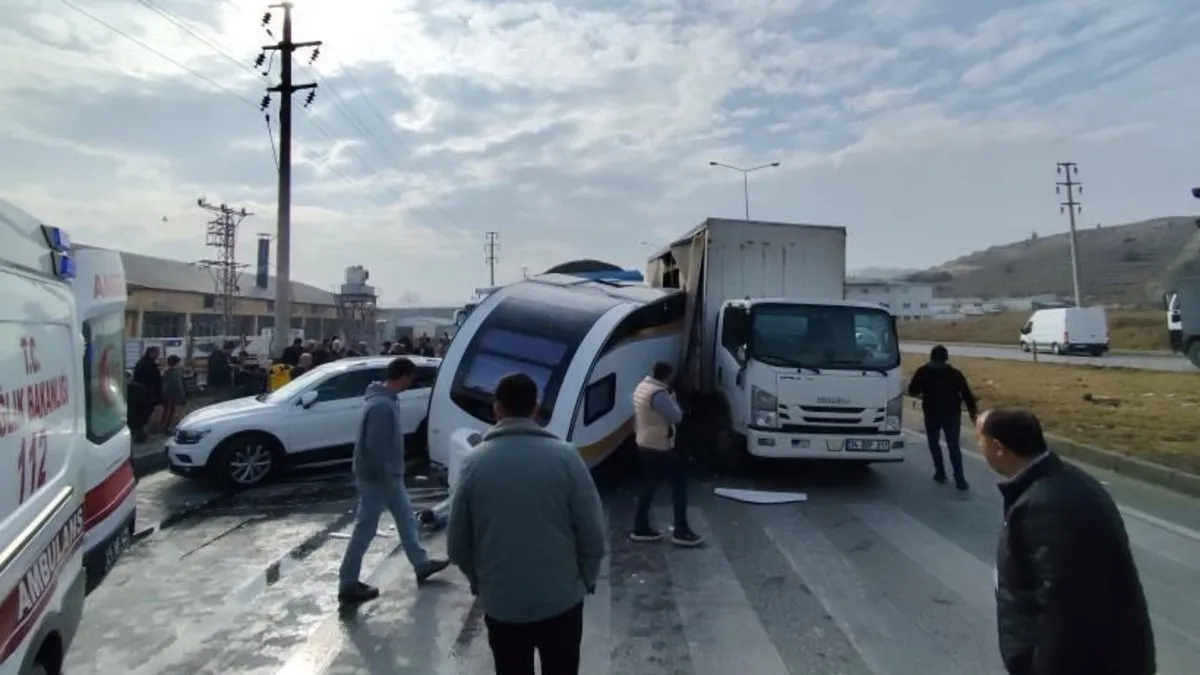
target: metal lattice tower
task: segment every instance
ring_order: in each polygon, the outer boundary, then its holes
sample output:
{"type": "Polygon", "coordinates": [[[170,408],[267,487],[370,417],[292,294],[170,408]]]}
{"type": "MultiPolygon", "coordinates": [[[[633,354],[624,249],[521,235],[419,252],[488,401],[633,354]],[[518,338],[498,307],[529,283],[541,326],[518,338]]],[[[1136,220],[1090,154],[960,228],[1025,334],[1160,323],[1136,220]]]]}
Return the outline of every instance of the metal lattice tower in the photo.
{"type": "Polygon", "coordinates": [[[240,293],[239,281],[241,271],[248,265],[237,263],[236,250],[238,228],[244,218],[253,215],[244,208],[236,209],[223,203],[215,206],[202,197],[197,200],[197,205],[214,215],[206,224],[206,245],[216,250],[216,259],[201,260],[199,264],[208,269],[214,279],[218,310],[221,315],[221,335],[231,335],[238,332],[234,330],[234,318],[237,298],[240,293]]]}
{"type": "Polygon", "coordinates": [[[488,264],[489,270],[489,286],[496,286],[495,277],[495,272],[496,264],[499,260],[496,254],[500,247],[498,232],[490,231],[485,233],[485,251],[487,255],[484,261],[488,264]]]}

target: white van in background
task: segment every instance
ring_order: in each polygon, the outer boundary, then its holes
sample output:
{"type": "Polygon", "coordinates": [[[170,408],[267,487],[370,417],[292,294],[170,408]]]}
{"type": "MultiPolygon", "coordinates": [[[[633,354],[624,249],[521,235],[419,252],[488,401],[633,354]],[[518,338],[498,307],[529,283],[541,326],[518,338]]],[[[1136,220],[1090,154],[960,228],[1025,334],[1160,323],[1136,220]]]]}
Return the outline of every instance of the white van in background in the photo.
{"type": "Polygon", "coordinates": [[[81,548],[84,535],[83,501],[86,490],[86,448],[79,442],[84,438],[83,349],[70,279],[75,273],[68,237],[58,229],[47,225],[0,199],[0,400],[0,504],[0,675],[54,675],[60,673],[66,653],[76,633],[83,611],[85,584],[81,548]]]}
{"type": "Polygon", "coordinates": [[[1109,350],[1109,338],[1106,312],[1103,307],[1069,307],[1036,310],[1021,331],[1019,342],[1023,351],[1048,351],[1055,354],[1082,353],[1100,357],[1109,350]]]}
{"type": "Polygon", "coordinates": [[[125,323],[126,289],[124,270],[120,254],[112,250],[76,246],[73,250],[77,273],[74,285],[77,311],[84,340],[83,371],[85,417],[85,432],[87,492],[84,502],[85,537],[84,542],[84,563],[89,593],[96,588],[132,541],[135,523],[135,478],[131,459],[132,437],[126,420],[125,377],[125,323]]]}

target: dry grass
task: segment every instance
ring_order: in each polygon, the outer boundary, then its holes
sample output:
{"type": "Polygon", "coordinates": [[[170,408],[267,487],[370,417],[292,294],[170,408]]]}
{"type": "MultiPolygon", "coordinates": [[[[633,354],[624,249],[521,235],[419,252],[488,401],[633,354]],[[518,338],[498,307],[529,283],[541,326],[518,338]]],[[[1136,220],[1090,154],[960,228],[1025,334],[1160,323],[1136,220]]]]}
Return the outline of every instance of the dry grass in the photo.
{"type": "MultiPolygon", "coordinates": [[[[970,358],[952,358],[952,363],[966,374],[981,407],[1014,406],[1031,410],[1039,416],[1048,432],[1065,438],[1198,474],[1200,469],[1200,375],[1193,373],[1176,373],[970,358]],[[1086,394],[1097,402],[1085,400],[1086,394]]],[[[906,380],[924,360],[916,355],[904,355],[903,366],[906,380]]]]}
{"type": "MultiPolygon", "coordinates": [[[[914,341],[974,343],[1013,346],[1018,344],[1019,332],[1031,313],[1005,313],[951,321],[931,320],[905,322],[900,325],[899,331],[902,339],[914,341]]],[[[1108,315],[1111,348],[1117,350],[1164,350],[1168,349],[1165,312],[1147,311],[1109,310],[1108,315]]]]}

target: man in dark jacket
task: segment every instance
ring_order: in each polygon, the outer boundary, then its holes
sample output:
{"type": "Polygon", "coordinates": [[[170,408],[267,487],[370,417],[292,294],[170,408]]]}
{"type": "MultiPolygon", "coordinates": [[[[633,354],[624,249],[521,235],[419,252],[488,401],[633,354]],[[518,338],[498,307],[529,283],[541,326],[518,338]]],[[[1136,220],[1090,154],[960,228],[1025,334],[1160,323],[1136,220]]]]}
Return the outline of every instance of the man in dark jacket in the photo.
{"type": "Polygon", "coordinates": [[[1143,590],[1120,512],[1101,484],[1091,476],[1064,462],[1048,449],[1038,418],[1026,410],[989,410],[978,418],[976,429],[980,449],[990,467],[1004,478],[1000,485],[1005,513],[997,551],[996,589],[1000,654],[1010,675],[1155,675],[1156,659],[1151,623],[1143,590]]]}
{"type": "Polygon", "coordinates": [[[939,436],[944,436],[956,485],[959,490],[965,490],[969,487],[964,475],[960,443],[962,406],[966,408],[973,422],[977,416],[977,404],[964,375],[948,363],[949,358],[947,349],[941,345],[935,345],[931,350],[929,361],[916,370],[908,387],[908,395],[921,398],[927,440],[935,469],[934,481],[944,483],[947,479],[939,436]]]}

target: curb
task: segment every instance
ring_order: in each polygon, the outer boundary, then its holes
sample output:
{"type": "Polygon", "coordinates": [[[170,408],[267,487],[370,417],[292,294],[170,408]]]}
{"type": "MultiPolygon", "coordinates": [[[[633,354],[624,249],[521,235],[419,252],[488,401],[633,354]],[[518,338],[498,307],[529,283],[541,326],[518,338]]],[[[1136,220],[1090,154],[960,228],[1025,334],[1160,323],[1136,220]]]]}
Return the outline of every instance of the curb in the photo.
{"type": "MultiPolygon", "coordinates": [[[[1056,453],[1081,463],[1192,497],[1200,497],[1200,475],[1189,473],[1090,445],[1081,443],[1052,434],[1046,434],[1056,453]]],[[[917,399],[910,399],[913,415],[923,420],[917,399]]],[[[972,430],[974,427],[965,416],[961,425],[972,430]]]]}
{"type": "Polygon", "coordinates": [[[135,477],[140,478],[167,469],[167,461],[165,452],[159,451],[138,455],[136,454],[132,456],[131,460],[135,477]]]}

